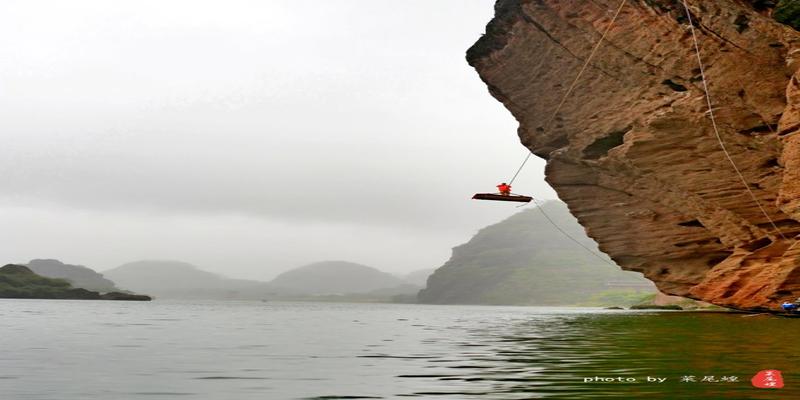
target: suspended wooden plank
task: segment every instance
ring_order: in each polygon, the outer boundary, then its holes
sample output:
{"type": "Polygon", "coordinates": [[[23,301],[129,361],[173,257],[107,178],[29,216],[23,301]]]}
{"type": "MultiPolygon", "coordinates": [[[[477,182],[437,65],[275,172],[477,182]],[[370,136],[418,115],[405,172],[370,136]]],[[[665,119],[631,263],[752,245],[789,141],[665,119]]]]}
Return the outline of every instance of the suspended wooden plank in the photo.
{"type": "Polygon", "coordinates": [[[472,199],[481,200],[501,201],[518,202],[526,203],[531,202],[533,198],[529,196],[515,195],[504,195],[493,193],[478,193],[473,196],[472,199]]]}

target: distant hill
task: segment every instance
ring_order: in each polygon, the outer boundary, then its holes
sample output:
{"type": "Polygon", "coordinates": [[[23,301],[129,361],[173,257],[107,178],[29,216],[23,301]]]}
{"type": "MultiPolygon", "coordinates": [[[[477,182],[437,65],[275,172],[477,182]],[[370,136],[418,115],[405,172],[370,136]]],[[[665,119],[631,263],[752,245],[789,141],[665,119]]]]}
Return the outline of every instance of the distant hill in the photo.
{"type": "Polygon", "coordinates": [[[191,264],[177,261],[164,261],[150,260],[129,263],[104,272],[104,275],[112,280],[121,287],[134,291],[147,293],[159,298],[208,299],[261,299],[266,296],[267,288],[265,282],[231,279],[210,272],[204,271],[191,264]]]}
{"type": "Polygon", "coordinates": [[[82,288],[93,291],[102,292],[107,292],[120,291],[113,282],[107,279],[102,275],[91,269],[80,265],[75,265],[65,264],[57,260],[49,259],[36,259],[28,262],[27,267],[37,274],[46,277],[64,279],[70,282],[74,288],[82,288]]]}
{"type": "Polygon", "coordinates": [[[416,270],[405,275],[403,278],[406,282],[422,287],[426,287],[428,277],[434,273],[436,269],[434,268],[430,268],[428,269],[416,270]]]}
{"type": "Polygon", "coordinates": [[[390,301],[394,296],[414,294],[422,287],[410,284],[399,278],[364,265],[340,261],[327,261],[296,268],[280,275],[270,282],[232,279],[202,270],[191,264],[175,261],[151,261],[132,262],[104,272],[105,276],[111,279],[121,287],[135,291],[148,293],[158,298],[193,299],[294,300],[349,301],[390,301]]]}
{"type": "MultiPolygon", "coordinates": [[[[570,305],[584,302],[600,293],[620,287],[636,287],[655,292],[653,285],[638,273],[623,271],[615,266],[607,264],[588,253],[555,229],[538,210],[531,208],[516,214],[501,222],[482,229],[468,242],[453,249],[452,257],[429,278],[427,287],[419,292],[418,299],[421,303],[450,304],[570,305]]],[[[558,225],[585,246],[608,258],[597,250],[596,244],[589,238],[562,202],[550,201],[543,205],[546,212],[558,225]]]]}
{"type": "Polygon", "coordinates": [[[67,280],[44,277],[37,274],[27,267],[22,265],[9,264],[0,268],[0,298],[56,299],[104,300],[151,300],[148,296],[114,292],[103,294],[81,288],[73,288],[67,280]]]}
{"type": "MultiPolygon", "coordinates": [[[[354,294],[367,293],[387,289],[402,287],[408,283],[395,276],[365,265],[342,261],[325,261],[307,265],[290,270],[281,274],[268,284],[271,288],[289,293],[307,295],[354,294]]],[[[407,293],[408,289],[402,292],[407,293]]]]}

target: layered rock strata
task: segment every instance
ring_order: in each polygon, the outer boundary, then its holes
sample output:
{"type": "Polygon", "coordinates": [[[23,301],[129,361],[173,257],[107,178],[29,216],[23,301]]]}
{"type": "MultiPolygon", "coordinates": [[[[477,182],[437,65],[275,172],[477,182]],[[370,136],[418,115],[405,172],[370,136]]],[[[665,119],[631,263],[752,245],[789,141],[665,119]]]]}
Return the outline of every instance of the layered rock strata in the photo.
{"type": "MultiPolygon", "coordinates": [[[[681,2],[666,0],[628,0],[585,74],[550,126],[546,126],[567,89],[612,18],[618,0],[500,0],[485,35],[468,51],[467,58],[491,92],[519,121],[518,133],[523,145],[547,161],[546,178],[587,231],[623,269],[641,272],[665,293],[741,309],[774,309],[783,301],[800,297],[800,245],[795,245],[800,229],[800,84],[800,32],[771,18],[773,1],[689,0],[689,7],[698,38],[720,134],[758,203],[754,200],[726,158],[712,130],[686,13],[681,2]]],[[[524,174],[514,187],[524,189],[524,174]]]]}

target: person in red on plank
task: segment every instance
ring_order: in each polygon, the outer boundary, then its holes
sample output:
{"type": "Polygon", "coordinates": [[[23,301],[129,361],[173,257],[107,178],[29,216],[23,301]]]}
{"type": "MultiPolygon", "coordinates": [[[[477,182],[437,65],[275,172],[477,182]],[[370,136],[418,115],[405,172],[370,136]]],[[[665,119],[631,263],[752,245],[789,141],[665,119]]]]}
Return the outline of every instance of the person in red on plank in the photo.
{"type": "Polygon", "coordinates": [[[511,195],[511,186],[504,182],[499,185],[497,185],[497,187],[501,195],[507,196],[511,195]]]}

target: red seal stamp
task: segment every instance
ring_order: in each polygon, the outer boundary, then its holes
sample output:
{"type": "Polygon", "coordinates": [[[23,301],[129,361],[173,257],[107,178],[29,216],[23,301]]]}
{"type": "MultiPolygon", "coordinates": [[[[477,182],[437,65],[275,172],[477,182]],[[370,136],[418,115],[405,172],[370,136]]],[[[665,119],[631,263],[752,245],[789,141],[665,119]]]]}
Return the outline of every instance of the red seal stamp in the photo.
{"type": "Polygon", "coordinates": [[[781,373],[781,371],[777,370],[762,370],[757,373],[751,380],[752,385],[757,388],[770,389],[776,389],[783,388],[784,385],[781,373]]]}

